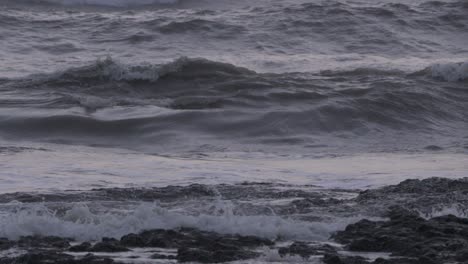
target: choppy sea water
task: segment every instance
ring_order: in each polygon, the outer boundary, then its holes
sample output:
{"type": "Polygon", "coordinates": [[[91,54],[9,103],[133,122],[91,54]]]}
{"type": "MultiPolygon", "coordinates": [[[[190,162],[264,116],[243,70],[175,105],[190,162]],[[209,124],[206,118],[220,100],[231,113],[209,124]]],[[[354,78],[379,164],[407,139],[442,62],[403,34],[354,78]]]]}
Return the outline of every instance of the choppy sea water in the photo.
{"type": "MultiPolygon", "coordinates": [[[[117,237],[145,229],[187,226],[214,231],[292,240],[327,241],[331,233],[365,216],[377,217],[367,209],[346,211],[329,207],[325,218],[321,209],[303,216],[280,211],[291,199],[315,194],[328,198],[345,199],[356,196],[360,190],[394,184],[409,178],[420,179],[431,177],[458,178],[468,176],[468,3],[464,1],[343,1],[263,0],[259,1],[193,0],[2,0],[0,5],[0,190],[2,203],[0,237],[17,238],[22,235],[59,235],[84,240],[117,237]],[[184,187],[169,200],[136,198],[123,191],[114,196],[91,198],[87,192],[94,189],[121,188],[141,193],[146,188],[189,185],[198,184],[220,194],[201,199],[184,187]],[[24,198],[44,194],[61,196],[50,201],[24,198]],[[288,195],[274,195],[287,190],[288,195]],[[265,195],[248,195],[254,191],[265,195]]],[[[279,261],[265,257],[260,262],[279,261]]]]}

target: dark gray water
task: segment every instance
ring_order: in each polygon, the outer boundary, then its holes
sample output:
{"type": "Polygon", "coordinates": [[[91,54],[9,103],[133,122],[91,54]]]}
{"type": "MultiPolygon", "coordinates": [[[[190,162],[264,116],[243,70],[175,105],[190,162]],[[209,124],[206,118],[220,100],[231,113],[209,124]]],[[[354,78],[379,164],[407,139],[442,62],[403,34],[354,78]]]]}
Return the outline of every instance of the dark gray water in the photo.
{"type": "MultiPolygon", "coordinates": [[[[362,190],[400,182],[408,178],[446,177],[457,178],[468,174],[468,1],[350,1],[262,0],[258,1],[186,0],[0,0],[0,236],[15,239],[23,235],[57,235],[83,240],[98,240],[104,236],[117,237],[144,229],[190,227],[219,232],[261,236],[287,243],[299,239],[311,242],[327,242],[331,233],[363,217],[380,217],[384,206],[399,204],[399,194],[409,198],[409,204],[427,215],[448,212],[464,215],[458,208],[467,198],[440,191],[440,201],[416,197],[405,189],[389,198],[363,204],[357,197],[362,190]]],[[[282,262],[301,263],[298,259],[284,259],[266,252],[256,263],[282,262]]],[[[420,194],[438,185],[439,180],[430,180],[420,194]]]]}
{"type": "Polygon", "coordinates": [[[116,146],[156,152],[172,150],[192,151],[208,144],[232,151],[260,150],[269,152],[270,146],[292,146],[294,153],[313,146],[332,153],[346,145],[345,152],[364,151],[417,151],[431,145],[457,152],[465,152],[468,109],[467,68],[467,6],[465,1],[436,1],[407,3],[387,1],[378,2],[326,1],[260,1],[253,5],[245,2],[189,1],[22,1],[5,2],[0,12],[2,47],[0,55],[5,65],[0,71],[0,108],[0,136],[11,140],[22,139],[73,144],[116,146]]]}

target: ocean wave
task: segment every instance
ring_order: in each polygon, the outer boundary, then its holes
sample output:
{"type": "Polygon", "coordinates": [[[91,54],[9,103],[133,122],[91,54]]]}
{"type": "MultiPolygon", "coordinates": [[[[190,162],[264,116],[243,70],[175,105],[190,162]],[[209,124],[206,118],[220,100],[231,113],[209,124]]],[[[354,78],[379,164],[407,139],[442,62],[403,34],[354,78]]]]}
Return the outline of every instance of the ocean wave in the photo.
{"type": "Polygon", "coordinates": [[[386,69],[366,67],[361,67],[348,70],[329,70],[321,71],[320,74],[324,76],[332,76],[336,77],[341,76],[371,76],[375,77],[380,76],[400,76],[410,78],[418,76],[421,77],[428,77],[437,80],[452,82],[461,82],[468,79],[468,62],[454,62],[450,63],[436,63],[422,70],[413,72],[407,72],[397,69],[386,69]]]}
{"type": "MultiPolygon", "coordinates": [[[[239,143],[270,144],[292,142],[297,145],[308,144],[315,137],[334,135],[340,137],[398,134],[405,130],[411,134],[444,135],[459,134],[468,119],[465,102],[468,98],[468,91],[464,86],[466,64],[435,65],[416,73],[406,73],[402,71],[363,68],[317,73],[285,73],[279,74],[259,73],[230,64],[202,59],[181,58],[168,63],[131,65],[123,64],[110,58],[106,58],[88,66],[74,68],[55,73],[8,80],[0,84],[0,90],[14,90],[17,95],[11,99],[6,96],[0,100],[0,136],[76,144],[156,147],[182,143],[194,145],[196,141],[184,142],[188,132],[191,138],[209,139],[221,145],[233,145],[239,143]],[[32,107],[35,111],[20,111],[21,107],[28,109],[32,107]],[[451,81],[449,85],[441,86],[441,81],[451,81]]],[[[434,145],[425,141],[422,146],[434,145]]]]}
{"type": "Polygon", "coordinates": [[[119,239],[124,235],[152,229],[172,229],[186,227],[227,234],[252,235],[272,239],[308,239],[322,241],[326,241],[332,232],[344,228],[347,224],[359,221],[358,217],[346,219],[337,219],[336,223],[305,222],[268,215],[237,215],[233,213],[229,202],[219,202],[211,206],[218,207],[222,214],[211,215],[207,214],[192,215],[175,212],[163,208],[153,203],[142,203],[127,211],[94,212],[85,204],[75,204],[69,209],[62,213],[58,212],[40,204],[25,205],[19,204],[15,206],[15,211],[3,213],[0,217],[0,236],[12,239],[17,239],[22,236],[35,235],[68,237],[83,241],[98,240],[104,237],[111,237],[119,239]]]}
{"type": "Polygon", "coordinates": [[[430,72],[432,76],[432,77],[446,81],[453,82],[464,81],[468,80],[468,62],[462,62],[458,63],[454,63],[436,64],[430,67],[430,72]]]}
{"type": "MultiPolygon", "coordinates": [[[[296,79],[299,75],[295,73],[274,74],[262,73],[257,73],[254,71],[246,68],[223,62],[214,61],[202,58],[195,58],[181,57],[168,63],[158,64],[143,63],[134,65],[122,63],[109,57],[97,60],[95,63],[85,66],[72,68],[50,74],[40,74],[30,76],[24,79],[36,82],[45,82],[49,85],[55,83],[60,84],[77,81],[83,82],[104,81],[127,82],[145,82],[154,83],[160,81],[169,79],[188,80],[212,78],[214,79],[225,78],[227,80],[238,77],[243,78],[255,77],[259,80],[276,79],[280,79],[287,81],[288,77],[292,80],[296,79]]],[[[366,76],[370,77],[387,76],[398,76],[409,78],[416,76],[424,76],[445,81],[454,82],[465,81],[468,77],[468,62],[460,62],[458,63],[440,63],[434,64],[420,71],[412,72],[406,72],[402,70],[392,68],[388,69],[383,69],[380,67],[360,67],[347,69],[333,70],[327,70],[309,74],[329,77],[341,77],[366,76]]],[[[256,84],[261,86],[260,81],[256,84]]]]}
{"type": "Polygon", "coordinates": [[[50,75],[43,75],[48,81],[77,80],[100,80],[123,81],[131,82],[138,81],[155,82],[164,77],[177,77],[182,79],[186,79],[202,77],[210,77],[228,75],[234,75],[251,74],[254,72],[247,69],[238,67],[227,63],[217,62],[201,58],[192,58],[182,57],[166,64],[154,64],[126,65],[107,57],[107,58],[98,60],[95,64],[83,67],[70,69],[50,75]]]}
{"type": "Polygon", "coordinates": [[[321,71],[320,74],[324,76],[394,76],[403,75],[407,74],[403,71],[396,69],[385,69],[366,67],[361,67],[357,68],[348,70],[329,70],[321,71]]]}
{"type": "Polygon", "coordinates": [[[23,2],[37,4],[44,3],[48,4],[52,4],[72,6],[76,6],[91,5],[99,6],[120,7],[125,7],[138,6],[160,4],[165,5],[170,4],[174,4],[178,3],[178,0],[23,0],[19,2],[23,2]]]}
{"type": "Polygon", "coordinates": [[[237,25],[233,25],[225,23],[203,19],[192,19],[184,21],[172,21],[158,26],[157,29],[160,32],[166,34],[199,33],[203,33],[218,32],[219,34],[214,36],[226,38],[230,38],[242,32],[247,31],[247,29],[241,26],[237,25]]]}

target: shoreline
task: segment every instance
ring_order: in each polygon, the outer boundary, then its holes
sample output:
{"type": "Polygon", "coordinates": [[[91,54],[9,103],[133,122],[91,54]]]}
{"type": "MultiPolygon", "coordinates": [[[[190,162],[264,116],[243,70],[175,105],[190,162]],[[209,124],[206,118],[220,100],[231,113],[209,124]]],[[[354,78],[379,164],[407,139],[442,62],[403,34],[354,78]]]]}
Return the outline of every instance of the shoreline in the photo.
{"type": "MultiPolygon", "coordinates": [[[[87,209],[95,215],[88,215],[88,221],[103,221],[111,216],[110,208],[125,207],[128,214],[137,202],[158,203],[161,214],[143,216],[136,213],[131,216],[158,220],[167,224],[146,228],[152,225],[143,225],[141,230],[127,233],[121,230],[122,235],[114,237],[103,236],[95,239],[79,239],[63,236],[53,232],[23,235],[15,239],[4,238],[0,240],[0,263],[96,263],[142,263],[168,263],[194,261],[205,263],[217,263],[233,261],[254,261],[264,263],[267,257],[294,263],[311,260],[327,263],[441,263],[448,260],[459,261],[467,257],[464,245],[468,245],[468,221],[466,217],[468,196],[468,178],[458,179],[430,178],[423,180],[406,180],[398,184],[367,190],[318,190],[311,186],[305,186],[301,189],[287,189],[287,185],[262,183],[246,183],[235,185],[220,184],[215,187],[196,184],[188,186],[170,186],[162,188],[136,189],[114,188],[96,190],[68,195],[60,194],[28,195],[21,193],[0,195],[3,214],[7,214],[5,205],[10,206],[10,210],[16,206],[17,220],[29,223],[35,219],[39,222],[49,220],[56,229],[77,229],[81,225],[81,231],[89,230],[93,223],[87,223],[77,215],[76,208],[67,210],[63,207],[74,203],[93,204],[97,207],[87,209]],[[54,218],[41,218],[44,212],[18,214],[29,204],[41,204],[53,212],[54,218]],[[335,224],[335,230],[327,230],[321,239],[298,235],[308,229],[315,236],[320,231],[318,223],[335,224]],[[194,204],[208,202],[213,206],[221,201],[231,204],[230,213],[225,206],[210,210],[195,208],[194,204]],[[392,254],[390,258],[377,257],[369,259],[362,256],[362,252],[392,254]],[[292,223],[305,228],[287,237],[287,226],[292,227],[292,223]],[[339,222],[339,217],[351,217],[355,219],[338,227],[333,221],[339,222]],[[276,223],[269,227],[270,234],[261,229],[270,220],[276,223]],[[108,208],[99,213],[96,208],[106,203],[108,208]],[[269,207],[274,213],[259,210],[269,207]],[[182,204],[186,205],[185,211],[181,212],[182,204]],[[458,217],[449,213],[459,212],[458,217]],[[219,221],[225,221],[224,225],[219,225],[219,221]],[[70,225],[60,227],[66,222],[70,225]],[[172,221],[172,227],[166,225],[172,221]]],[[[119,227],[130,222],[118,222],[115,214],[113,222],[101,223],[101,227],[112,230],[112,226],[119,227]]],[[[140,213],[156,209],[142,208],[140,213]]]]}

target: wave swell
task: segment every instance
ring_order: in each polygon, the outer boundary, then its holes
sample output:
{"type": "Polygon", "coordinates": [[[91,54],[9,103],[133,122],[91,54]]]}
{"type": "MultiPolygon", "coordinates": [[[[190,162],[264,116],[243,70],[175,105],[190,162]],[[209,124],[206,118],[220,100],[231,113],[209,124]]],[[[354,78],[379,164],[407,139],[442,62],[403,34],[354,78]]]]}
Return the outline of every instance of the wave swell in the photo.
{"type": "MultiPolygon", "coordinates": [[[[149,141],[157,145],[178,144],[190,133],[191,138],[209,138],[223,144],[235,144],[239,142],[265,144],[287,143],[304,144],[325,136],[340,137],[342,141],[355,136],[401,135],[401,131],[411,131],[405,140],[416,141],[412,135],[461,135],[468,120],[467,110],[468,92],[466,88],[466,63],[435,65],[417,73],[409,73],[364,68],[315,74],[311,73],[287,73],[279,74],[259,73],[229,64],[202,59],[181,58],[167,64],[125,65],[108,58],[91,65],[48,75],[31,76],[25,79],[8,80],[0,84],[1,90],[8,91],[0,101],[2,109],[0,135],[79,143],[108,145],[140,142],[144,144],[149,141]],[[37,109],[32,112],[21,109],[37,109]]],[[[434,145],[424,141],[424,146],[434,145]]],[[[426,137],[418,136],[418,140],[426,137]]]]}
{"type": "Polygon", "coordinates": [[[37,4],[50,4],[70,6],[75,6],[92,5],[99,6],[120,7],[126,7],[139,6],[159,4],[165,5],[170,4],[174,4],[178,3],[178,0],[27,0],[27,1],[23,0],[19,2],[23,2],[37,4]]]}

